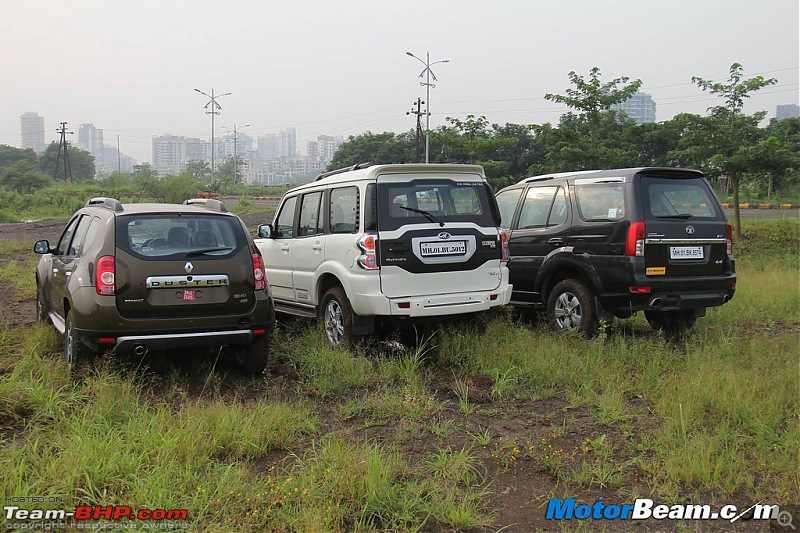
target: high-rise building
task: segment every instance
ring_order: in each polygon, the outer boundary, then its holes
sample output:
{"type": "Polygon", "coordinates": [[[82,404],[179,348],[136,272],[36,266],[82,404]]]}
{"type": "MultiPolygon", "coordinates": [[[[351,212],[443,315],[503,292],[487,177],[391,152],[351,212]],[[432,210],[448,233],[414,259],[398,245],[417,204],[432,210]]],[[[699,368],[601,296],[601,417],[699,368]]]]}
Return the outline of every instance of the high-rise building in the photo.
{"type": "Polygon", "coordinates": [[[152,165],[160,177],[162,176],[179,173],[186,168],[186,162],[193,160],[207,160],[210,154],[209,149],[209,143],[198,138],[189,138],[167,134],[159,136],[154,136],[152,142],[152,165]]]}
{"type": "Polygon", "coordinates": [[[776,110],[776,118],[779,119],[789,118],[800,117],[800,105],[792,104],[783,104],[781,105],[777,105],[776,110]]]}
{"type": "Polygon", "coordinates": [[[635,120],[637,125],[656,121],[656,105],[650,94],[636,92],[631,98],[620,104],[613,105],[613,109],[624,111],[631,119],[635,120]]]}
{"type": "Polygon", "coordinates": [[[21,115],[21,144],[23,149],[29,148],[33,150],[37,153],[43,152],[46,146],[45,139],[45,131],[44,118],[33,112],[27,112],[21,115]]]}

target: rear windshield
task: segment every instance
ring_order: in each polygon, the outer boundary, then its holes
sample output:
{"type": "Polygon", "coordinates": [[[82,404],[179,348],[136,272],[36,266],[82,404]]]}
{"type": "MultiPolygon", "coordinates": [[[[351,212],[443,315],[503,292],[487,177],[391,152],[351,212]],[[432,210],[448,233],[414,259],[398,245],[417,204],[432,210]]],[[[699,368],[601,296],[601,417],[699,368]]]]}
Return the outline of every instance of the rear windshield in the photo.
{"type": "Polygon", "coordinates": [[[227,216],[214,216],[175,214],[160,214],[158,215],[139,215],[119,216],[116,220],[116,239],[117,247],[142,258],[173,259],[196,256],[202,256],[210,258],[227,257],[239,250],[245,243],[241,226],[236,218],[227,216]]]}
{"type": "Polygon", "coordinates": [[[489,193],[484,181],[464,182],[447,179],[431,179],[427,179],[396,183],[378,183],[379,230],[396,229],[406,224],[433,223],[472,222],[481,226],[496,226],[499,215],[493,195],[489,193]]]}
{"type": "Polygon", "coordinates": [[[712,192],[705,181],[701,178],[679,179],[668,179],[645,176],[642,180],[642,199],[645,218],[649,220],[664,219],[688,219],[692,218],[709,219],[720,219],[721,215],[712,192]]]}

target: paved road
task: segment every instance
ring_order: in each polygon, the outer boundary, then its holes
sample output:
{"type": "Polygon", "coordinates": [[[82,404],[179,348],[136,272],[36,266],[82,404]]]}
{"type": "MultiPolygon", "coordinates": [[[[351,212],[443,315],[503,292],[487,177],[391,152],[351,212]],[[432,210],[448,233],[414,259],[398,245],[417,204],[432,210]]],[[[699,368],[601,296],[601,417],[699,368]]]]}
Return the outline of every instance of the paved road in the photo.
{"type": "MultiPolygon", "coordinates": [[[[769,209],[740,209],[740,215],[742,219],[779,219],[783,218],[796,220],[800,219],[800,210],[796,209],[787,210],[769,209]]],[[[729,219],[733,219],[734,209],[725,209],[726,214],[729,219]]]]}

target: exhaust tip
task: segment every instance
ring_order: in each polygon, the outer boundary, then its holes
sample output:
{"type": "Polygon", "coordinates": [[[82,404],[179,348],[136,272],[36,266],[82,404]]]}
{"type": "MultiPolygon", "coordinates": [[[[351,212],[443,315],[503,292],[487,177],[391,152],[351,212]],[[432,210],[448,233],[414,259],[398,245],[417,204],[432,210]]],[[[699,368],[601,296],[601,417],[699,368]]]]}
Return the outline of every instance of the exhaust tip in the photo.
{"type": "Polygon", "coordinates": [[[662,298],[660,297],[655,297],[650,300],[649,305],[651,307],[658,307],[660,306],[662,302],[662,298]]]}
{"type": "Polygon", "coordinates": [[[147,351],[146,347],[145,346],[140,344],[141,345],[136,345],[133,350],[136,355],[140,356],[144,355],[147,351]]]}

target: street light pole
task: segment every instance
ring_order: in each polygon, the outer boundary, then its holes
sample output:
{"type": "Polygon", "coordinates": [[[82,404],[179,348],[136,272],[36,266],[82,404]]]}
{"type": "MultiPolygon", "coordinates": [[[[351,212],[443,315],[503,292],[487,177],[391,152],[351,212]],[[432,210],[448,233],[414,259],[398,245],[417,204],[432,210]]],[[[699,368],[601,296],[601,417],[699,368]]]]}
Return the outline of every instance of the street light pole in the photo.
{"type": "Polygon", "coordinates": [[[429,163],[430,119],[430,88],[436,85],[431,83],[431,78],[432,76],[434,81],[438,81],[435,75],[431,70],[431,66],[441,63],[449,63],[448,59],[436,61],[432,63],[430,61],[430,56],[429,52],[426,52],[426,61],[424,61],[412,53],[407,51],[406,54],[420,61],[426,68],[420,73],[419,78],[426,76],[426,82],[420,82],[420,85],[426,86],[427,90],[426,99],[426,131],[425,160],[426,164],[429,163]]]}
{"type": "Polygon", "coordinates": [[[222,107],[217,103],[217,99],[231,94],[230,92],[215,96],[213,87],[210,95],[196,88],[194,90],[210,99],[204,107],[206,110],[206,114],[211,114],[211,182],[212,190],[214,190],[215,184],[215,139],[214,116],[220,114],[222,107]],[[210,110],[207,109],[211,106],[210,110]]]}

